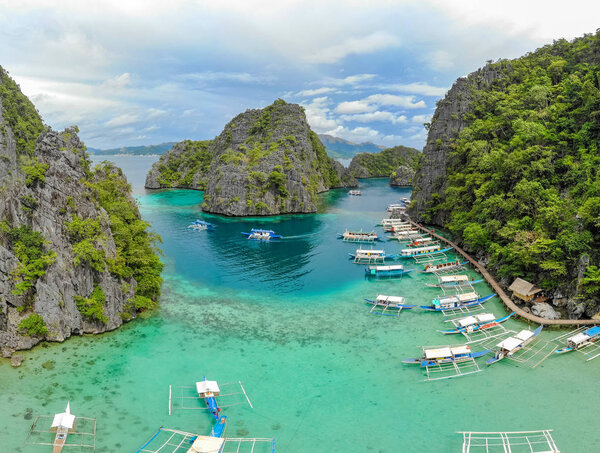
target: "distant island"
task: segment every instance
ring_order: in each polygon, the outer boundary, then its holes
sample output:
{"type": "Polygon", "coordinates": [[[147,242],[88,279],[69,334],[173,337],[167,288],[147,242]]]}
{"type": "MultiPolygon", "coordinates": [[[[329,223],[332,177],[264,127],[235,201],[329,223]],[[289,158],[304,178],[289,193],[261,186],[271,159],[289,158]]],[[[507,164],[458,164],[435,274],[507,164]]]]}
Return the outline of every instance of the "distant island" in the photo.
{"type": "Polygon", "coordinates": [[[96,155],[136,155],[140,156],[149,155],[162,155],[174,146],[177,142],[166,142],[161,144],[153,145],[127,146],[123,147],[108,149],[87,148],[88,153],[96,155]]]}
{"type": "Polygon", "coordinates": [[[326,149],[330,156],[336,159],[350,159],[360,153],[376,153],[386,148],[385,147],[368,142],[360,143],[357,144],[347,140],[326,134],[318,134],[318,137],[326,149]]]}

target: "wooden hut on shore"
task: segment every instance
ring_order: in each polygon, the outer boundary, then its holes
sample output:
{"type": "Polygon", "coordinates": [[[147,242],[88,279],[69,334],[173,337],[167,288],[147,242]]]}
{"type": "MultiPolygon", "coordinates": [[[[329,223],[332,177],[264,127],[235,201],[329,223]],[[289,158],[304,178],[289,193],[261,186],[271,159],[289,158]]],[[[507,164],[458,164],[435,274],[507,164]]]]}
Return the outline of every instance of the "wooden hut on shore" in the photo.
{"type": "Polygon", "coordinates": [[[540,297],[537,295],[542,292],[542,289],[537,287],[533,284],[526,281],[520,278],[516,278],[512,284],[510,285],[508,289],[513,292],[513,296],[526,302],[531,302],[540,297]]]}

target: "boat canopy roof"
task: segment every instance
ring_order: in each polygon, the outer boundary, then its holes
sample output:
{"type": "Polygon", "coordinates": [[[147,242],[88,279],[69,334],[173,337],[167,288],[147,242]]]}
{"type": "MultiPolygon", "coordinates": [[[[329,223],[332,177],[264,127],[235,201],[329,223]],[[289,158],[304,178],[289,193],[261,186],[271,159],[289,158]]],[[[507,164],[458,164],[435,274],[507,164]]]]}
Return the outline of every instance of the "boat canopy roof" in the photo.
{"type": "Polygon", "coordinates": [[[407,249],[403,249],[401,250],[402,254],[406,253],[411,254],[421,252],[426,252],[435,251],[439,249],[441,247],[438,245],[433,245],[431,246],[422,247],[418,247],[407,249]]]}
{"type": "Polygon", "coordinates": [[[210,381],[206,380],[204,381],[196,382],[196,388],[198,393],[201,394],[209,392],[212,393],[219,393],[220,391],[217,381],[210,381]]]}
{"type": "Polygon", "coordinates": [[[367,249],[369,250],[363,249],[357,249],[356,251],[356,255],[384,255],[386,251],[382,250],[377,250],[367,249]]]}
{"type": "Polygon", "coordinates": [[[187,453],[211,453],[220,452],[225,442],[225,439],[217,437],[207,436],[197,436],[195,440],[190,448],[187,453]]]}
{"type": "Polygon", "coordinates": [[[376,265],[372,266],[369,266],[369,269],[374,270],[386,271],[397,270],[403,270],[403,265],[376,265]]]}
{"type": "Polygon", "coordinates": [[[251,233],[263,233],[270,234],[274,234],[276,233],[272,230],[256,229],[252,228],[254,229],[251,229],[251,233]]]}
{"type": "Polygon", "coordinates": [[[464,327],[469,326],[475,324],[479,322],[477,318],[474,316],[469,316],[459,320],[458,323],[460,327],[464,327]]]}
{"type": "Polygon", "coordinates": [[[479,314],[475,315],[475,319],[476,317],[479,322],[487,322],[492,321],[495,319],[495,315],[492,313],[481,313],[483,314],[479,314]]]}
{"type": "Polygon", "coordinates": [[[468,281],[468,276],[466,275],[450,275],[448,276],[441,276],[440,278],[440,282],[442,283],[461,282],[468,281]]]}
{"type": "Polygon", "coordinates": [[[59,414],[55,414],[51,427],[53,428],[64,427],[72,430],[75,420],[75,416],[70,413],[70,405],[68,402],[65,412],[59,414]]]}
{"type": "Polygon", "coordinates": [[[585,341],[589,340],[590,336],[588,335],[584,332],[581,332],[569,338],[568,341],[575,344],[579,344],[585,341]]]}
{"type": "Polygon", "coordinates": [[[470,346],[466,345],[462,345],[458,346],[452,346],[451,349],[453,355],[468,354],[471,352],[470,346]]]}
{"type": "Polygon", "coordinates": [[[497,347],[504,349],[508,351],[511,351],[522,344],[523,342],[524,341],[514,337],[510,337],[497,344],[497,347]]]}
{"type": "Polygon", "coordinates": [[[443,347],[445,348],[427,349],[425,351],[425,358],[430,359],[443,358],[452,356],[452,352],[450,348],[448,347],[443,347]]]}
{"type": "Polygon", "coordinates": [[[477,293],[473,292],[469,292],[471,293],[458,294],[457,296],[458,300],[463,301],[468,301],[473,300],[478,298],[478,297],[477,293]]]}
{"type": "Polygon", "coordinates": [[[600,335],[600,328],[599,326],[595,326],[585,330],[587,331],[583,332],[591,337],[592,336],[600,335]]]}
{"type": "Polygon", "coordinates": [[[516,334],[514,337],[523,341],[527,340],[535,335],[534,334],[532,331],[525,329],[516,334]]]}
{"type": "Polygon", "coordinates": [[[378,295],[376,300],[379,302],[386,302],[397,303],[402,304],[405,300],[405,298],[400,296],[396,296],[378,295]]]}

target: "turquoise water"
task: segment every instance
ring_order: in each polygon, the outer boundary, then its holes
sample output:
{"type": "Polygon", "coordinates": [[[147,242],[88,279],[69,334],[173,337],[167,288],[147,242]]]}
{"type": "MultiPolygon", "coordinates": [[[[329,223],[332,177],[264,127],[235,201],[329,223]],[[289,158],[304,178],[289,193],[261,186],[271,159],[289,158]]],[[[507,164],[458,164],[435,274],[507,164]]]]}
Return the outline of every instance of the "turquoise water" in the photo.
{"type": "MultiPolygon", "coordinates": [[[[362,266],[352,264],[346,255],[357,247],[334,238],[345,227],[369,229],[382,218],[387,204],[409,194],[408,190],[390,188],[384,180],[362,181],[363,197],[348,197],[342,189],[322,196],[320,214],[309,216],[281,216],[270,219],[226,219],[200,213],[201,192],[167,191],[141,195],[139,171],[132,177],[143,215],[162,236],[165,267],[162,307],[150,316],[103,335],[74,338],[62,344],[48,344],[23,354],[28,358],[20,368],[13,370],[7,360],[0,360],[0,452],[49,451],[23,446],[31,421],[28,414],[52,414],[62,410],[68,398],[74,414],[98,418],[97,452],[134,452],[161,426],[207,434],[212,418],[202,411],[178,411],[168,416],[168,385],[191,385],[204,375],[222,382],[242,380],[255,408],[240,405],[225,409],[230,421],[227,436],[276,437],[277,452],[460,452],[461,438],[454,431],[514,430],[552,428],[562,452],[600,451],[600,439],[592,424],[599,362],[585,362],[580,354],[551,357],[534,370],[506,360],[471,376],[427,383],[418,367],[401,364],[401,358],[419,356],[421,345],[437,345],[461,341],[435,332],[445,326],[439,313],[403,312],[398,319],[371,315],[362,298],[385,294],[402,295],[414,303],[428,303],[438,292],[423,285],[430,278],[416,273],[401,280],[365,281],[362,266]],[[246,241],[240,233],[254,226],[273,229],[287,237],[277,244],[246,241]],[[198,217],[218,225],[214,232],[189,231],[185,226],[198,217]]],[[[498,317],[506,312],[497,300],[486,303],[498,317]]],[[[399,249],[396,242],[385,242],[382,247],[391,254],[399,249]]],[[[526,324],[510,320],[507,327],[517,331],[526,324]]],[[[544,340],[558,333],[543,332],[544,340]]],[[[479,284],[482,295],[491,291],[479,284]]]]}

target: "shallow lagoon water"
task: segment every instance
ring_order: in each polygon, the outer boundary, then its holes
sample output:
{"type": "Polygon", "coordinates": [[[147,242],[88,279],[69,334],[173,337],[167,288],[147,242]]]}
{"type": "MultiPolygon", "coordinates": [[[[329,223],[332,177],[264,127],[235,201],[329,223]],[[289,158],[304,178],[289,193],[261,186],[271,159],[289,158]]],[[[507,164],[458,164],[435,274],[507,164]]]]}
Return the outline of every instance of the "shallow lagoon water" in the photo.
{"type": "MultiPolygon", "coordinates": [[[[485,431],[553,428],[561,452],[600,451],[600,440],[590,420],[595,420],[595,389],[599,373],[597,361],[586,363],[580,354],[551,357],[534,370],[506,360],[471,376],[427,383],[418,367],[401,364],[401,358],[419,356],[421,345],[437,345],[461,341],[435,332],[445,327],[440,314],[406,311],[397,318],[371,315],[362,300],[380,293],[402,295],[414,303],[426,303],[439,293],[423,284],[431,278],[417,273],[399,280],[364,280],[362,266],[352,264],[346,255],[357,248],[334,237],[346,227],[369,229],[383,217],[387,204],[409,194],[407,190],[390,188],[384,180],[362,181],[363,197],[350,197],[341,189],[322,196],[320,214],[247,219],[229,219],[200,213],[201,192],[175,190],[143,194],[134,173],[132,179],[144,217],[163,238],[165,269],[161,309],[105,335],[73,338],[63,344],[47,344],[23,354],[28,358],[20,368],[12,369],[8,361],[0,360],[0,452],[48,451],[22,446],[31,422],[29,414],[51,414],[61,411],[69,398],[74,414],[98,418],[97,452],[134,452],[162,425],[191,432],[209,433],[212,419],[203,411],[178,411],[168,416],[168,385],[191,385],[204,375],[222,382],[242,380],[255,408],[240,405],[225,409],[230,421],[227,436],[276,437],[277,452],[460,452],[459,430],[485,431]],[[279,243],[249,242],[239,233],[253,227],[271,228],[287,237],[279,243]],[[196,232],[185,227],[198,217],[217,224],[216,232],[196,232]]],[[[500,317],[506,310],[494,298],[487,307],[500,317]]],[[[382,247],[391,254],[399,249],[396,242],[384,242],[382,247]]],[[[527,324],[511,320],[507,326],[516,331],[527,324]]],[[[484,285],[478,285],[482,295],[491,293],[484,285]]],[[[558,333],[543,332],[544,340],[558,333]]]]}

